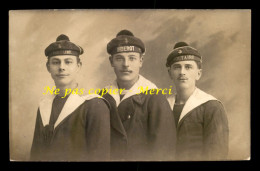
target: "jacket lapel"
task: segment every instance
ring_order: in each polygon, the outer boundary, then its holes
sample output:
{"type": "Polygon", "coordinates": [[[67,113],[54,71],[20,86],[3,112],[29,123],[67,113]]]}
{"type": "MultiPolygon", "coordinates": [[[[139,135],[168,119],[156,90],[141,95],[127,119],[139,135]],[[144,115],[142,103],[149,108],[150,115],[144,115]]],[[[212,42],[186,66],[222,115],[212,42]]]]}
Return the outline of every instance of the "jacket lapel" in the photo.
{"type": "Polygon", "coordinates": [[[118,113],[116,102],[113,97],[109,94],[107,94],[105,95],[107,99],[110,103],[110,111],[111,109],[110,115],[111,113],[110,118],[111,126],[120,133],[125,136],[127,136],[126,132],[123,125],[118,113]]]}
{"type": "Polygon", "coordinates": [[[133,101],[139,105],[143,105],[144,101],[144,99],[142,95],[143,94],[139,94],[139,95],[132,96],[133,101]]]}
{"type": "MultiPolygon", "coordinates": [[[[146,87],[148,87],[148,90],[157,88],[156,85],[151,82],[143,77],[144,76],[139,75],[139,79],[138,80],[125,95],[121,101],[120,100],[120,96],[119,91],[115,94],[108,94],[106,95],[108,99],[112,104],[111,105],[111,124],[113,128],[114,128],[122,134],[126,136],[127,136],[126,132],[123,125],[120,117],[118,113],[118,106],[126,99],[133,96],[133,100],[139,104],[143,103],[142,102],[141,96],[136,94],[140,93],[140,88],[138,88],[142,86],[145,90],[146,87]]],[[[118,86],[116,80],[111,84],[112,85],[105,87],[108,89],[112,88],[114,91],[114,89],[118,89],[118,86]]]]}

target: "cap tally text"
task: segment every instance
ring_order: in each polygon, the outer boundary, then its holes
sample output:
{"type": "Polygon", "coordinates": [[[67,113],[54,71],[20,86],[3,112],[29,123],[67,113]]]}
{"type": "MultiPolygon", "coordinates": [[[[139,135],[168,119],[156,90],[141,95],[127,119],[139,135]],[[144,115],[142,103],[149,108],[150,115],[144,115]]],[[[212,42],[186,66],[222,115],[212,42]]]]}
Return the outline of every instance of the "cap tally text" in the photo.
{"type": "Polygon", "coordinates": [[[135,46],[118,46],[120,47],[116,47],[114,51],[113,53],[112,51],[112,54],[116,53],[127,52],[136,52],[141,53],[142,52],[140,48],[135,46]]]}
{"type": "Polygon", "coordinates": [[[180,61],[191,60],[200,61],[202,60],[198,57],[193,55],[181,55],[183,56],[178,56],[173,59],[173,62],[180,61]]]}

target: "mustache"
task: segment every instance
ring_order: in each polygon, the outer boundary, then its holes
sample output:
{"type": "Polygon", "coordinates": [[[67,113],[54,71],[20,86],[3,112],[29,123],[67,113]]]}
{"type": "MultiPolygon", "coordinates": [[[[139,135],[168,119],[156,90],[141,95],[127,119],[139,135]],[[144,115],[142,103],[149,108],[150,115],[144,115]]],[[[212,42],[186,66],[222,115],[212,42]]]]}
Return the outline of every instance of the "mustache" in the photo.
{"type": "Polygon", "coordinates": [[[176,79],[180,80],[184,80],[183,79],[187,80],[188,78],[184,76],[180,76],[176,79]]]}
{"type": "Polygon", "coordinates": [[[58,76],[68,76],[70,74],[55,74],[58,76]]]}
{"type": "Polygon", "coordinates": [[[132,70],[124,69],[122,70],[120,71],[122,72],[132,72],[132,70]]]}

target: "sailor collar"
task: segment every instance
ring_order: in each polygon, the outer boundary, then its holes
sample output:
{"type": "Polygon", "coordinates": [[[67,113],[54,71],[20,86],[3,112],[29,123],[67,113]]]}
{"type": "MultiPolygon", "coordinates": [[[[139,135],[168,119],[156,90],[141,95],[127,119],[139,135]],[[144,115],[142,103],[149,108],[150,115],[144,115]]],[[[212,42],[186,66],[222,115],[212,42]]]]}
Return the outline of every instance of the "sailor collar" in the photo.
{"type": "MultiPolygon", "coordinates": [[[[153,83],[145,78],[141,75],[139,75],[139,79],[138,80],[127,92],[124,96],[120,102],[120,94],[118,93],[112,93],[110,94],[116,102],[117,108],[121,102],[126,99],[130,97],[140,93],[140,88],[143,87],[143,89],[147,89],[145,88],[148,87],[148,90],[153,89],[157,89],[157,86],[153,83]]],[[[116,79],[110,86],[104,87],[108,89],[111,88],[114,90],[115,89],[119,89],[118,86],[116,79]]]]}
{"type": "MultiPolygon", "coordinates": [[[[181,113],[178,123],[180,122],[182,118],[195,108],[211,100],[215,100],[220,101],[211,95],[206,93],[198,88],[195,88],[194,92],[192,94],[188,99],[185,104],[181,113]]],[[[172,95],[167,98],[167,99],[169,103],[172,110],[173,110],[174,105],[175,101],[175,95],[172,95]]]]}
{"type": "MultiPolygon", "coordinates": [[[[82,104],[87,100],[90,100],[97,97],[102,98],[102,97],[96,94],[87,95],[83,96],[79,96],[78,94],[70,94],[70,95],[65,103],[57,120],[55,123],[54,128],[56,128],[65,118],[71,114],[82,104]]],[[[50,119],[53,101],[56,95],[54,94],[50,94],[48,95],[44,95],[47,97],[45,97],[40,101],[39,106],[40,114],[42,119],[43,125],[44,126],[48,125],[50,119]]]]}

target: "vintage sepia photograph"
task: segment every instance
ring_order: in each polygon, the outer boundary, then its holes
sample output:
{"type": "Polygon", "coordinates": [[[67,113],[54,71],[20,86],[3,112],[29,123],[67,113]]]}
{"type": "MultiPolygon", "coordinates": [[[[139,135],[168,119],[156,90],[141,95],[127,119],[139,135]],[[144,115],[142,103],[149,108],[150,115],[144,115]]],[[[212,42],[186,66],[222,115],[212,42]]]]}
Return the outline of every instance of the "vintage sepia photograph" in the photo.
{"type": "Polygon", "coordinates": [[[251,160],[251,114],[250,110],[251,64],[251,9],[246,9],[75,9],[51,10],[9,10],[9,143],[10,161],[75,161],[79,162],[148,161],[232,161],[251,160]]]}

